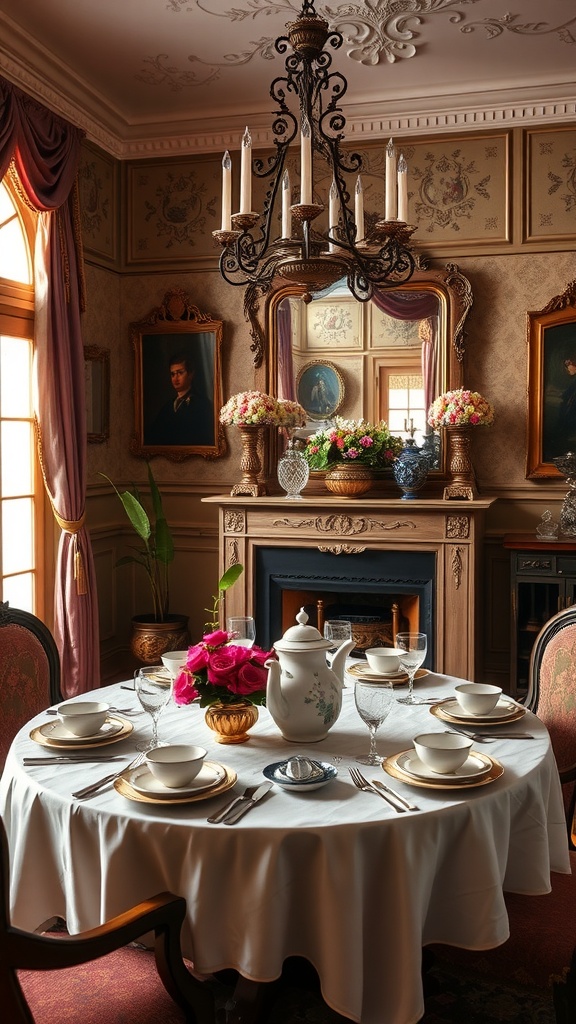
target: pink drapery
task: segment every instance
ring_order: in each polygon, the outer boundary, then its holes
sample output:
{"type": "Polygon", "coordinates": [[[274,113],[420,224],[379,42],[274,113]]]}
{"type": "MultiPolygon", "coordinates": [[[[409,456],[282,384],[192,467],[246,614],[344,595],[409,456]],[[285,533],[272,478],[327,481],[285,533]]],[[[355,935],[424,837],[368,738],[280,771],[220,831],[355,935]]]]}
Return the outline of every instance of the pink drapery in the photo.
{"type": "Polygon", "coordinates": [[[372,299],[377,308],[395,319],[413,321],[426,321],[426,329],[420,328],[419,335],[422,341],[421,360],[425,407],[427,411],[435,396],[436,352],[436,341],[438,317],[438,298],[432,293],[407,292],[375,290],[372,299]]]}
{"type": "Polygon", "coordinates": [[[35,256],[35,332],[40,448],[46,487],[61,530],[55,584],[55,637],[61,657],[63,693],[69,697],[96,687],[100,681],[98,622],[94,565],[88,533],[84,527],[86,478],[86,429],[84,399],[84,364],[80,317],[82,305],[82,263],[77,201],[76,180],[82,132],[57,116],[0,77],[0,177],[4,177],[12,159],[29,203],[39,212],[35,256]]]}

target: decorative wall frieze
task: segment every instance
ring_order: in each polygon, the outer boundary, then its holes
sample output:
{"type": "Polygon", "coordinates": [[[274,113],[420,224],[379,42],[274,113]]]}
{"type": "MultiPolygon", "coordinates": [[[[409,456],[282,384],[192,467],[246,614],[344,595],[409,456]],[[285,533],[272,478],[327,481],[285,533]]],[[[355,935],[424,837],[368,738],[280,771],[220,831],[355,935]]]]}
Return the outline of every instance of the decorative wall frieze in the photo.
{"type": "Polygon", "coordinates": [[[363,517],[354,517],[343,514],[333,514],[328,516],[317,516],[304,519],[292,519],[288,517],[273,520],[272,525],[277,528],[286,527],[291,529],[312,528],[321,533],[333,533],[347,535],[354,535],[368,532],[374,529],[383,530],[387,532],[404,528],[413,530],[417,528],[414,522],[407,520],[396,520],[390,523],[363,517]]]}

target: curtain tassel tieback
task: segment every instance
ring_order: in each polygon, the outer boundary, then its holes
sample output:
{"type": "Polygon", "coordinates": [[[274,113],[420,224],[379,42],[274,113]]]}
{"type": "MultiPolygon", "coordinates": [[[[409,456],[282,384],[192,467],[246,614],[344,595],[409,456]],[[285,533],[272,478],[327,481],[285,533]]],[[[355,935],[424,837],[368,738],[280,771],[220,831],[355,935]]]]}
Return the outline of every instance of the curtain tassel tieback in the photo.
{"type": "Polygon", "coordinates": [[[77,521],[68,521],[60,517],[54,508],[54,515],[58,524],[62,530],[72,535],[74,575],[78,595],[85,595],[87,591],[86,578],[83,561],[82,554],[78,546],[78,533],[85,523],[85,513],[77,521]]]}

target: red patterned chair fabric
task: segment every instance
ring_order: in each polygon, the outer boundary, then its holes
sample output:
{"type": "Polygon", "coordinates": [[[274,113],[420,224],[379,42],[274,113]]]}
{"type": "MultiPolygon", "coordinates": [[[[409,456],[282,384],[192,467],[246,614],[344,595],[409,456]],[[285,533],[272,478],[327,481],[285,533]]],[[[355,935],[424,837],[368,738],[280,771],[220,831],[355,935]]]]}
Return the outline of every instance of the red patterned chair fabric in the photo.
{"type": "Polygon", "coordinates": [[[0,604],[0,703],[3,711],[0,720],[0,772],[3,768],[8,750],[16,733],[29,719],[50,705],[61,700],[58,652],[53,639],[46,626],[29,613],[9,608],[8,604],[0,604]]]}
{"type": "Polygon", "coordinates": [[[563,787],[567,821],[572,826],[574,816],[576,769],[576,605],[557,613],[542,629],[535,642],[531,658],[530,673],[531,679],[530,706],[549,730],[554,751],[563,787]]]}

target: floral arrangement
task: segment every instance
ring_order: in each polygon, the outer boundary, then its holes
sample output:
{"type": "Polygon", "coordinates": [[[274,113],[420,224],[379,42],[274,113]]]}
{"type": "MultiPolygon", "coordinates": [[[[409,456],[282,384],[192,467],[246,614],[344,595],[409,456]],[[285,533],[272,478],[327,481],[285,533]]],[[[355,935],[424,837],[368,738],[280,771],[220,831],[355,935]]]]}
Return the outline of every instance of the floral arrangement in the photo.
{"type": "Polygon", "coordinates": [[[321,430],[308,438],[303,452],[312,470],[326,470],[343,463],[354,463],[374,468],[384,468],[392,463],[403,448],[402,439],[391,434],[386,423],[382,421],[372,424],[364,420],[347,420],[337,416],[328,428],[321,430]]]}
{"type": "Polygon", "coordinates": [[[267,671],[264,666],[268,659],[275,656],[273,651],[267,652],[255,645],[250,648],[232,643],[228,632],[217,627],[218,610],[223,593],[236,581],[243,571],[243,566],[239,564],[231,567],[220,579],[212,610],[212,621],[205,626],[209,631],[204,634],[201,641],[188,649],[186,668],[175,678],[173,690],[174,699],[177,704],[186,705],[198,699],[201,707],[206,707],[217,702],[228,704],[236,702],[240,699],[246,700],[253,704],[264,704],[266,695],[267,671]]]}
{"type": "Polygon", "coordinates": [[[494,411],[492,405],[477,392],[464,389],[457,389],[446,393],[436,398],[428,410],[428,424],[436,429],[443,426],[482,425],[491,425],[494,420],[494,411]]]}
{"type": "Polygon", "coordinates": [[[306,421],[306,415],[303,407],[294,401],[283,399],[277,399],[270,395],[257,391],[245,391],[232,396],[220,410],[220,422],[225,425],[265,425],[283,427],[292,427],[303,426],[306,421]]]}

